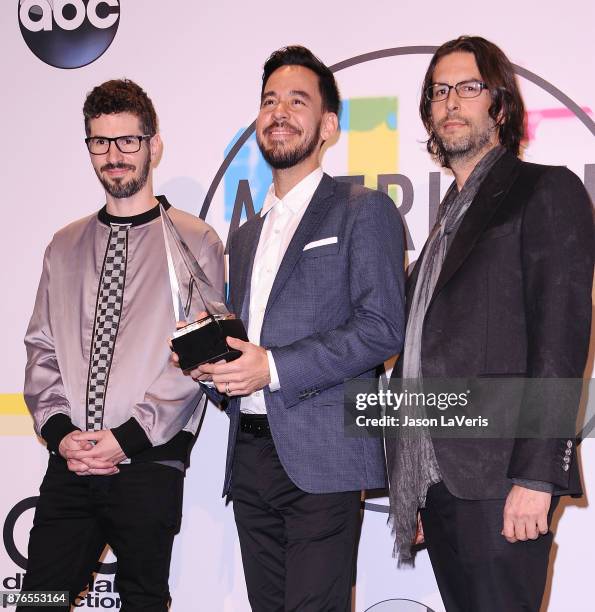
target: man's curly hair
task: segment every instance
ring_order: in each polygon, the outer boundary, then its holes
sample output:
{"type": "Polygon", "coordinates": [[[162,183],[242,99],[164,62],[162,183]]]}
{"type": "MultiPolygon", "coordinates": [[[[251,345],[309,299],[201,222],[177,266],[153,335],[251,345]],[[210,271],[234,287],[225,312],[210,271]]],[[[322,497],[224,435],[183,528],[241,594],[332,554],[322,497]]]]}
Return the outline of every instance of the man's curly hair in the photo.
{"type": "Polygon", "coordinates": [[[116,79],[105,82],[96,87],[88,94],[83,107],[86,134],[90,137],[90,120],[98,117],[103,114],[111,114],[128,112],[138,117],[144,134],[151,136],[156,135],[158,128],[158,119],[152,101],[141,87],[130,79],[116,79]]]}

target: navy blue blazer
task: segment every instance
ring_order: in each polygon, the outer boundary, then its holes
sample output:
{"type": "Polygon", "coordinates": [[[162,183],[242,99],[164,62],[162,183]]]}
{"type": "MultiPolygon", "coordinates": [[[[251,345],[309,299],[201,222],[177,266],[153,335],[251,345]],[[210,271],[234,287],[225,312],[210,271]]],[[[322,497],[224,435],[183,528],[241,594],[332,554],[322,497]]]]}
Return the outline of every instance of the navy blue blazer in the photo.
{"type": "MultiPolygon", "coordinates": [[[[325,174],[311,200],[285,254],[273,284],[265,312],[259,345],[271,350],[279,374],[280,388],[277,392],[264,391],[269,422],[276,449],[283,467],[297,487],[312,494],[386,487],[386,472],[382,440],[363,437],[346,437],[344,431],[344,380],[374,377],[376,366],[401,351],[404,337],[404,235],[402,221],[393,201],[385,194],[345,182],[338,182],[325,174]],[[335,237],[337,242],[303,250],[311,242],[335,237]]],[[[247,328],[252,267],[264,219],[257,214],[231,236],[229,255],[230,310],[242,318],[247,328]]],[[[230,422],[224,495],[229,491],[236,437],[239,425],[240,398],[232,398],[226,408],[230,422]]]]}

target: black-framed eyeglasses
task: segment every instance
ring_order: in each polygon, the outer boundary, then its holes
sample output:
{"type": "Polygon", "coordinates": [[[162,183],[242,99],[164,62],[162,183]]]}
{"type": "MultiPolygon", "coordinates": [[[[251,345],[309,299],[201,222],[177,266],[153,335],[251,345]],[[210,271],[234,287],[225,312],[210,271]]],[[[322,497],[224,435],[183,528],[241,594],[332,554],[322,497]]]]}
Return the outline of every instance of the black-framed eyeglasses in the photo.
{"type": "Polygon", "coordinates": [[[112,142],[114,142],[121,153],[135,153],[139,151],[143,140],[148,140],[153,136],[147,135],[126,135],[113,138],[100,136],[94,137],[89,137],[85,138],[85,142],[90,153],[94,155],[102,155],[108,152],[112,142]]]}
{"type": "Polygon", "coordinates": [[[455,89],[458,97],[463,98],[474,98],[479,96],[484,89],[489,89],[487,85],[481,81],[473,79],[462,81],[453,85],[442,83],[435,83],[426,89],[424,93],[427,100],[431,102],[439,102],[447,99],[450,93],[451,89],[455,89]]]}

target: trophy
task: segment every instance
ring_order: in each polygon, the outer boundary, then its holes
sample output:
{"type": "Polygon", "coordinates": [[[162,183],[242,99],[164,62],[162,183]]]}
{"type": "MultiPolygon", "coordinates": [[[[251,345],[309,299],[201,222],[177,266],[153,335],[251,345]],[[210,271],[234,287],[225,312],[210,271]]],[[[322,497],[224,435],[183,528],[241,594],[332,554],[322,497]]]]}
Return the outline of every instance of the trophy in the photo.
{"type": "Polygon", "coordinates": [[[241,320],[228,312],[222,295],[212,284],[179,233],[161,204],[161,217],[168,263],[172,300],[177,320],[190,322],[174,332],[171,342],[173,350],[178,354],[181,370],[191,370],[204,363],[213,363],[221,360],[232,361],[240,356],[241,352],[230,348],[225,340],[229,336],[248,341],[247,333],[241,320]],[[205,311],[208,315],[199,320],[192,321],[190,314],[205,311]]]}

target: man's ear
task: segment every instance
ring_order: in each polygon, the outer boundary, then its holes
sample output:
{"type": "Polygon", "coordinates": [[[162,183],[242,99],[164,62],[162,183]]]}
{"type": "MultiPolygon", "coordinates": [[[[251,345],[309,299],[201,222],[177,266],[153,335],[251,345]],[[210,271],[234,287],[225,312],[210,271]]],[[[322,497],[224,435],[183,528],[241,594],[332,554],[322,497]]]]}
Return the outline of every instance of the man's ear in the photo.
{"type": "Polygon", "coordinates": [[[149,142],[151,156],[151,160],[153,167],[157,166],[161,158],[163,151],[163,142],[159,134],[154,134],[156,135],[152,136],[149,142]]]}
{"type": "Polygon", "coordinates": [[[320,134],[323,141],[327,141],[334,136],[338,129],[339,124],[337,114],[332,112],[325,112],[322,117],[320,134]]]}

